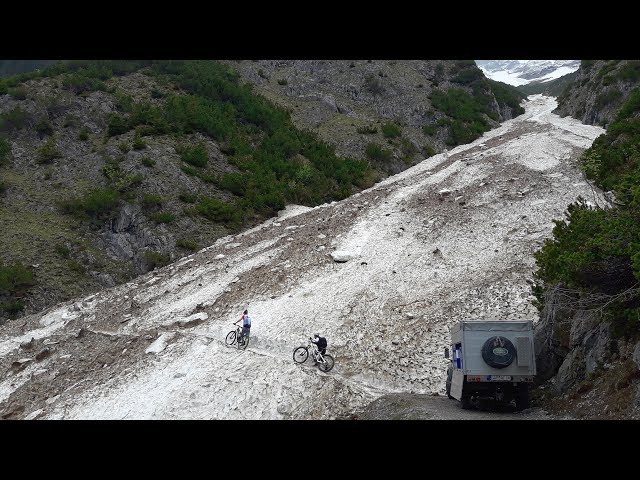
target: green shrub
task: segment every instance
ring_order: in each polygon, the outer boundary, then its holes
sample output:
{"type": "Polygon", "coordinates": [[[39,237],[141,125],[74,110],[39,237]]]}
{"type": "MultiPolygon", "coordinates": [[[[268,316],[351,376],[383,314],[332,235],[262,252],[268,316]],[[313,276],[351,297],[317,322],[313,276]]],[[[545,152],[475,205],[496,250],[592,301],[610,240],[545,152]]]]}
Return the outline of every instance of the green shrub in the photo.
{"type": "Polygon", "coordinates": [[[634,82],[640,79],[640,60],[630,60],[622,67],[621,67],[617,74],[618,78],[624,81],[630,81],[634,82]]]}
{"type": "Polygon", "coordinates": [[[89,129],[85,127],[83,127],[80,131],[78,137],[79,140],[84,141],[88,140],[89,136],[89,129]]]}
{"type": "Polygon", "coordinates": [[[434,124],[430,124],[428,125],[424,125],[422,128],[423,131],[425,135],[432,136],[435,134],[437,130],[437,126],[434,124]]]}
{"type": "Polygon", "coordinates": [[[65,116],[63,123],[63,127],[66,128],[70,127],[77,126],[79,119],[77,115],[71,114],[69,114],[65,116]]]}
{"type": "Polygon", "coordinates": [[[123,134],[129,131],[133,127],[130,127],[129,122],[125,117],[115,114],[110,114],[108,118],[107,130],[108,136],[112,136],[119,135],[123,134]]]}
{"type": "Polygon", "coordinates": [[[45,142],[42,145],[38,150],[38,154],[37,163],[42,164],[50,163],[52,161],[56,158],[62,157],[62,155],[57,149],[55,138],[52,136],[45,142]]]}
{"type": "Polygon", "coordinates": [[[414,154],[418,151],[417,147],[409,140],[403,137],[400,141],[400,147],[402,152],[406,155],[410,156],[414,154]]]}
{"type": "Polygon", "coordinates": [[[67,247],[65,245],[59,244],[54,247],[55,252],[63,258],[67,259],[70,258],[71,250],[67,247]]]}
{"type": "Polygon", "coordinates": [[[0,114],[0,131],[8,131],[14,129],[21,129],[31,124],[32,120],[32,115],[28,112],[19,106],[17,106],[11,110],[4,113],[0,114]]]}
{"type": "Polygon", "coordinates": [[[389,122],[382,125],[382,132],[385,138],[393,138],[400,137],[401,135],[401,128],[397,125],[395,123],[389,122]]]}
{"type": "Polygon", "coordinates": [[[129,152],[131,148],[130,146],[127,142],[123,141],[124,142],[120,142],[118,145],[119,150],[123,153],[125,153],[129,152]]]}
{"type": "Polygon", "coordinates": [[[426,144],[428,145],[424,145],[422,149],[422,152],[426,159],[436,154],[436,152],[434,148],[430,145],[426,144]]]}
{"type": "Polygon", "coordinates": [[[196,203],[198,197],[194,194],[184,192],[179,194],[179,198],[182,202],[191,204],[196,203]]]}
{"type": "Polygon", "coordinates": [[[133,98],[129,95],[121,91],[117,91],[114,96],[115,98],[115,105],[118,110],[122,112],[131,113],[133,109],[133,98]]]}
{"type": "Polygon", "coordinates": [[[146,251],[144,254],[144,258],[150,271],[155,269],[163,267],[169,264],[170,260],[170,256],[167,254],[162,254],[158,252],[150,251],[146,251]]]}
{"type": "Polygon", "coordinates": [[[276,82],[280,85],[287,85],[288,83],[289,82],[285,79],[280,79],[276,82]]]}
{"type": "Polygon", "coordinates": [[[163,98],[167,95],[166,94],[159,90],[155,88],[154,87],[151,91],[151,97],[155,99],[162,98],[163,98]]]}
{"type": "Polygon", "coordinates": [[[156,165],[156,161],[146,156],[141,158],[141,163],[145,166],[151,168],[155,166],[156,165]]]}
{"type": "Polygon", "coordinates": [[[28,93],[25,87],[20,85],[21,86],[12,87],[7,89],[7,93],[17,99],[21,100],[25,100],[27,97],[28,93]]]}
{"type": "Polygon", "coordinates": [[[390,150],[384,149],[379,145],[374,143],[370,143],[365,147],[365,152],[368,157],[373,160],[386,161],[390,159],[393,153],[390,150]]]}
{"type": "Polygon", "coordinates": [[[36,283],[32,272],[28,269],[20,262],[16,262],[5,266],[0,260],[0,295],[9,295],[25,291],[36,283]]]}
{"type": "Polygon", "coordinates": [[[176,217],[175,216],[175,215],[169,212],[156,212],[152,214],[149,217],[157,223],[170,223],[174,221],[176,217]]]}
{"type": "Polygon", "coordinates": [[[182,239],[178,239],[176,242],[176,246],[182,248],[192,251],[195,251],[199,249],[199,247],[198,243],[193,240],[184,238],[182,239]]]}
{"type": "Polygon", "coordinates": [[[63,79],[63,87],[72,91],[77,94],[85,94],[94,91],[106,91],[107,89],[106,85],[102,80],[109,78],[111,76],[105,72],[105,75],[101,75],[93,76],[93,72],[83,71],[66,74],[63,79]]]}
{"type": "Polygon", "coordinates": [[[208,160],[208,155],[206,146],[202,143],[189,147],[184,148],[181,153],[181,159],[185,162],[191,165],[198,167],[206,167],[208,160]]]}
{"type": "Polygon", "coordinates": [[[616,100],[622,96],[622,92],[614,88],[612,88],[603,93],[599,94],[596,98],[595,103],[596,108],[600,109],[616,100]]]}
{"type": "Polygon", "coordinates": [[[133,145],[133,149],[136,150],[141,150],[147,147],[147,146],[141,135],[137,134],[134,137],[133,145]]]}
{"type": "Polygon", "coordinates": [[[203,197],[196,206],[196,210],[203,216],[208,219],[215,222],[228,223],[237,220],[237,215],[234,207],[216,198],[203,197]]]}
{"type": "Polygon", "coordinates": [[[361,134],[373,134],[377,133],[377,129],[375,126],[371,125],[372,126],[366,126],[358,127],[356,131],[361,134]]]}
{"type": "Polygon", "coordinates": [[[0,310],[6,313],[9,317],[13,317],[24,309],[24,302],[21,300],[9,300],[4,302],[0,302],[0,310]]]}
{"type": "Polygon", "coordinates": [[[37,133],[41,135],[51,135],[53,132],[53,126],[49,120],[48,118],[42,118],[36,123],[35,127],[34,127],[37,133]]]}
{"type": "Polygon", "coordinates": [[[142,202],[143,206],[148,207],[158,207],[162,205],[163,201],[163,199],[161,195],[157,194],[144,194],[142,200],[142,202]]]}
{"type": "Polygon", "coordinates": [[[1,136],[0,137],[0,166],[4,165],[8,163],[9,154],[11,153],[11,145],[6,139],[1,136]]]}
{"type": "Polygon", "coordinates": [[[100,218],[109,214],[117,207],[120,197],[119,192],[110,188],[98,188],[90,191],[81,197],[60,202],[60,207],[64,213],[85,214],[95,218],[100,218]]]}
{"type": "Polygon", "coordinates": [[[8,187],[7,186],[6,182],[2,181],[0,181],[0,195],[4,195],[4,194],[7,190],[8,187]]]}
{"type": "Polygon", "coordinates": [[[76,260],[71,259],[66,262],[69,269],[74,272],[81,274],[85,274],[86,272],[86,268],[83,264],[76,260]]]}
{"type": "Polygon", "coordinates": [[[374,95],[378,95],[382,94],[386,90],[384,86],[379,78],[371,74],[369,74],[365,79],[364,86],[368,91],[374,95]]]}
{"type": "Polygon", "coordinates": [[[199,172],[198,170],[188,165],[181,165],[180,168],[185,174],[192,176],[198,176],[199,172]]]}

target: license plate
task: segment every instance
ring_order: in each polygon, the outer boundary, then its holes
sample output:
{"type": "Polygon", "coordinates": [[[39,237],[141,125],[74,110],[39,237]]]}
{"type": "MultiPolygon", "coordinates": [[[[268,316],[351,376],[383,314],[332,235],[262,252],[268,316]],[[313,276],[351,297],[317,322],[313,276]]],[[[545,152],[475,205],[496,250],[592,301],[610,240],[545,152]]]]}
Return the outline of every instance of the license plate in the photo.
{"type": "Polygon", "coordinates": [[[490,375],[486,377],[488,381],[508,381],[512,380],[512,377],[511,376],[501,375],[503,376],[497,375],[490,375]]]}

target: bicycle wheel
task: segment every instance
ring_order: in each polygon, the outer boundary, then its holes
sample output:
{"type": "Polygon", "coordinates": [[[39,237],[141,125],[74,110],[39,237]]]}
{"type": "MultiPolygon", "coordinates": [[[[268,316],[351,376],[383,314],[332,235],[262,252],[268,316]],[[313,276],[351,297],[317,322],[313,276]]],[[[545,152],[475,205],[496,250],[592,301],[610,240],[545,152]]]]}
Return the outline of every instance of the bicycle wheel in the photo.
{"type": "Polygon", "coordinates": [[[249,337],[248,335],[243,335],[238,343],[238,349],[242,349],[243,350],[247,348],[249,341],[249,337]]]}
{"type": "Polygon", "coordinates": [[[228,333],[225,339],[225,343],[230,346],[234,344],[236,341],[236,332],[234,331],[232,331],[228,333]]]}
{"type": "Polygon", "coordinates": [[[294,362],[299,363],[304,363],[307,359],[309,355],[308,349],[302,346],[297,348],[293,351],[293,356],[294,362]]]}
{"type": "Polygon", "coordinates": [[[323,354],[324,362],[318,362],[317,367],[322,371],[326,373],[332,369],[334,365],[334,360],[332,356],[328,354],[325,354],[324,356],[323,354]]]}

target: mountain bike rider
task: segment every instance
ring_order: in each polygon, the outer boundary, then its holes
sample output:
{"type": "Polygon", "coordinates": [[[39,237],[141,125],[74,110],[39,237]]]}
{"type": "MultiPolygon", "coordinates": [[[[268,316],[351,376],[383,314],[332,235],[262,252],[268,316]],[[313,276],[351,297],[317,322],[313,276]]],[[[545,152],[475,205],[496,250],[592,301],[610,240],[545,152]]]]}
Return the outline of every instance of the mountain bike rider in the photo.
{"type": "Polygon", "coordinates": [[[239,342],[244,341],[244,337],[249,335],[251,326],[251,320],[249,316],[248,315],[248,310],[244,310],[242,317],[237,321],[233,323],[235,324],[233,325],[237,325],[237,323],[241,321],[243,322],[242,327],[241,338],[238,340],[239,342]]]}
{"type": "Polygon", "coordinates": [[[315,344],[321,354],[324,355],[326,354],[327,342],[326,338],[322,337],[318,334],[317,333],[313,335],[316,340],[311,339],[311,342],[315,344]]]}

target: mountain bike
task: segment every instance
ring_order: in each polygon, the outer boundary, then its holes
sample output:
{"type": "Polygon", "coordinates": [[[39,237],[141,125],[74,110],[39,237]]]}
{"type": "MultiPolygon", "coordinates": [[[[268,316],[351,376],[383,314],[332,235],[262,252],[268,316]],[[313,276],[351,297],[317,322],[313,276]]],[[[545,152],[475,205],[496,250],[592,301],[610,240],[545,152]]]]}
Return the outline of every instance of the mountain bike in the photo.
{"type": "Polygon", "coordinates": [[[307,345],[298,347],[293,351],[293,356],[294,362],[301,364],[305,362],[308,358],[310,353],[313,358],[318,369],[324,372],[330,371],[334,365],[334,358],[329,354],[323,354],[318,350],[316,345],[315,345],[310,337],[307,345]]]}
{"type": "Polygon", "coordinates": [[[239,326],[237,326],[236,331],[233,330],[228,333],[225,339],[225,344],[231,346],[236,344],[238,349],[246,349],[248,345],[249,341],[249,334],[243,335],[242,332],[242,328],[239,326]]]}

